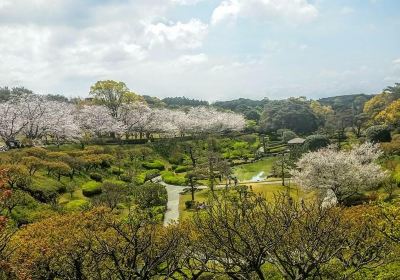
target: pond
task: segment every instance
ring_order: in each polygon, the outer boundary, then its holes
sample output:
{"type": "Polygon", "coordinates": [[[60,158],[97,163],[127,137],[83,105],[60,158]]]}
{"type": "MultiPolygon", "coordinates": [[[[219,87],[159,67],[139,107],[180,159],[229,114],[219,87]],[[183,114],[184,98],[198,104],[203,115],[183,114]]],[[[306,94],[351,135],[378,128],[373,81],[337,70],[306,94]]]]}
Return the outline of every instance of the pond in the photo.
{"type": "Polygon", "coordinates": [[[274,162],[278,159],[275,157],[270,157],[268,158],[264,158],[256,162],[247,164],[244,164],[234,167],[234,176],[236,176],[240,182],[249,181],[251,181],[256,182],[265,180],[270,173],[271,173],[274,162]]]}

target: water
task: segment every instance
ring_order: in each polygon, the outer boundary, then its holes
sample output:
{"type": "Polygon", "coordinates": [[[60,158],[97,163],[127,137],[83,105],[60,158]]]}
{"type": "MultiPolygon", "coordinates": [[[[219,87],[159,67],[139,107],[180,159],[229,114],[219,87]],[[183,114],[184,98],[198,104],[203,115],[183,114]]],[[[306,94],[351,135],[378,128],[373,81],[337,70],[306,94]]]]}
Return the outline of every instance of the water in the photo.
{"type": "Polygon", "coordinates": [[[263,171],[261,172],[260,172],[256,175],[251,178],[250,181],[253,182],[257,182],[262,181],[266,179],[264,175],[266,173],[263,171]]]}

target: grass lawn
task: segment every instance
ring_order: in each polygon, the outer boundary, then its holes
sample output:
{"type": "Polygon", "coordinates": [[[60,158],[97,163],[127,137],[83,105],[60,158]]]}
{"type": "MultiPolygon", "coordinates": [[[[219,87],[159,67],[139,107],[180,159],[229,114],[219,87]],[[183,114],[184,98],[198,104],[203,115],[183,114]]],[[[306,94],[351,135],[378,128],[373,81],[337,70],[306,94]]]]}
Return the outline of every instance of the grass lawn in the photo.
{"type": "Polygon", "coordinates": [[[234,168],[234,175],[237,176],[238,180],[241,181],[246,181],[250,180],[261,172],[264,172],[263,176],[267,176],[271,171],[274,163],[277,159],[276,157],[269,157],[253,163],[245,164],[238,166],[234,168]]]}
{"type": "MultiPolygon", "coordinates": [[[[287,191],[287,187],[284,187],[278,184],[254,183],[250,184],[254,192],[259,193],[263,196],[268,200],[273,200],[275,195],[287,191]]],[[[185,201],[191,200],[191,195],[192,194],[188,193],[180,196],[179,205],[180,219],[184,219],[189,218],[195,213],[195,210],[186,210],[185,201]]],[[[303,199],[306,200],[310,199],[314,196],[314,192],[306,192],[302,190],[296,186],[290,186],[290,193],[293,198],[303,199]]],[[[199,190],[199,191],[195,193],[195,200],[199,202],[207,202],[210,194],[210,189],[199,190]]],[[[222,192],[222,190],[215,190],[216,194],[222,192]]]]}

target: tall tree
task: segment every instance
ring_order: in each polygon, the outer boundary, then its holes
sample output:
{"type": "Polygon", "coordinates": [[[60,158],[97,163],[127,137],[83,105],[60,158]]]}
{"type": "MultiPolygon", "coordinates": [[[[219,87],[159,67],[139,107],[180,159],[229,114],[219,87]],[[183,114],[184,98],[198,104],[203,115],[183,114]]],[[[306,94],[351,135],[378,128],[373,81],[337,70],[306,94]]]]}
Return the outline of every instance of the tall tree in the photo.
{"type": "Polygon", "coordinates": [[[104,105],[109,108],[113,117],[118,117],[118,110],[123,103],[130,103],[135,102],[141,100],[141,98],[133,92],[129,90],[125,83],[111,80],[97,81],[90,89],[90,95],[94,96],[95,99],[99,104],[104,105]]]}

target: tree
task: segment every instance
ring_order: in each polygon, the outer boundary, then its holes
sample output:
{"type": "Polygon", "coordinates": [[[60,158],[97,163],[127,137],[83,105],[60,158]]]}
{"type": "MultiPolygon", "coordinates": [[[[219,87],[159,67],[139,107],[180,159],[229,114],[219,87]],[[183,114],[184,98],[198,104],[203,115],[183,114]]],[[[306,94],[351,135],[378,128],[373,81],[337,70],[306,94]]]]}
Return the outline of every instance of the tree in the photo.
{"type": "Polygon", "coordinates": [[[374,213],[373,208],[366,206],[349,209],[337,207],[323,207],[317,202],[298,203],[286,195],[277,195],[273,202],[269,202],[264,198],[240,187],[235,194],[226,193],[220,198],[215,198],[209,202],[209,206],[203,212],[196,214],[193,224],[196,232],[188,249],[191,254],[191,264],[197,264],[197,271],[208,272],[215,275],[226,274],[233,279],[271,279],[270,275],[266,275],[265,265],[269,264],[276,268],[284,279],[347,279],[370,264],[378,266],[382,264],[386,248],[386,240],[375,228],[376,224],[373,218],[374,213]]]}
{"type": "Polygon", "coordinates": [[[122,184],[118,184],[111,182],[107,181],[103,183],[101,188],[102,192],[100,196],[97,199],[100,204],[103,204],[113,210],[117,207],[118,203],[120,203],[126,200],[128,193],[128,189],[126,185],[122,184]]]}
{"type": "Polygon", "coordinates": [[[90,89],[90,95],[94,96],[94,97],[98,104],[106,106],[111,112],[111,117],[117,118],[119,109],[123,103],[130,103],[142,100],[138,95],[129,90],[125,83],[111,80],[97,81],[90,89]]]}
{"type": "Polygon", "coordinates": [[[292,132],[294,131],[289,130],[285,130],[282,134],[282,138],[283,142],[287,143],[289,141],[297,137],[296,133],[292,132]]]}
{"type": "Polygon", "coordinates": [[[163,185],[149,181],[144,184],[140,186],[135,186],[131,189],[136,203],[139,207],[143,209],[150,208],[156,206],[166,206],[168,198],[166,189],[163,185]]]}
{"type": "Polygon", "coordinates": [[[270,132],[274,132],[279,129],[289,129],[300,134],[307,134],[315,131],[318,127],[318,119],[310,107],[310,103],[303,98],[290,98],[286,100],[271,101],[266,103],[260,122],[260,127],[263,131],[270,132]]]}
{"type": "Polygon", "coordinates": [[[382,111],[375,117],[377,121],[382,122],[387,125],[391,125],[395,127],[400,127],[400,99],[394,101],[387,107],[382,111]]]}
{"type": "Polygon", "coordinates": [[[368,140],[375,143],[384,142],[390,142],[391,140],[391,135],[390,131],[388,127],[384,125],[375,125],[377,126],[372,126],[368,128],[365,132],[366,136],[368,140]]]}
{"type": "Polygon", "coordinates": [[[341,204],[354,195],[371,188],[376,187],[385,179],[387,175],[375,161],[380,157],[382,153],[376,145],[369,143],[355,147],[350,151],[339,151],[331,147],[325,148],[317,151],[304,154],[296,164],[298,169],[291,171],[294,181],[304,188],[309,189],[315,188],[324,192],[331,191],[335,194],[337,201],[341,204]]]}
{"type": "Polygon", "coordinates": [[[122,220],[118,220],[110,216],[99,217],[100,224],[106,225],[105,234],[97,234],[93,236],[97,241],[93,249],[94,256],[100,261],[104,268],[103,275],[109,275],[103,279],[117,278],[118,279],[155,279],[157,278],[168,279],[176,272],[180,269],[180,262],[183,257],[183,253],[185,249],[182,242],[185,232],[175,225],[165,227],[160,224],[156,223],[145,213],[137,211],[130,211],[127,217],[122,220]]]}
{"type": "Polygon", "coordinates": [[[328,137],[324,135],[312,135],[307,137],[304,143],[304,147],[306,151],[316,151],[322,148],[327,147],[330,143],[330,141],[328,137]]]}

